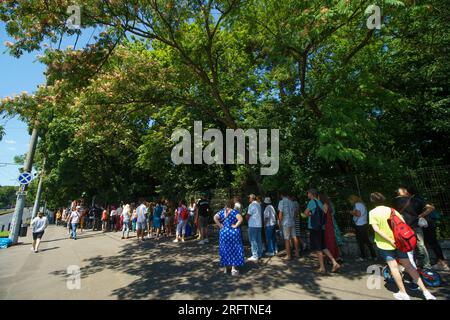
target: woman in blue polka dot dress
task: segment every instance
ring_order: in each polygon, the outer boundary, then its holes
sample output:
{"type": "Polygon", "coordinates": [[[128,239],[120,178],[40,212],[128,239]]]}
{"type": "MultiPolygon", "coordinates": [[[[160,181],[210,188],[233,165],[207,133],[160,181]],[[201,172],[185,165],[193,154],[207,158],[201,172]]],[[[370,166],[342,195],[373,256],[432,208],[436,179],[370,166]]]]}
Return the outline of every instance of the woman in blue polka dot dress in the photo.
{"type": "Polygon", "coordinates": [[[214,221],[220,227],[219,240],[219,247],[220,263],[226,273],[228,267],[231,267],[231,274],[234,276],[240,274],[236,268],[236,267],[244,265],[244,250],[243,246],[240,226],[244,220],[238,210],[234,209],[234,200],[230,200],[225,208],[217,213],[214,217],[214,221]]]}

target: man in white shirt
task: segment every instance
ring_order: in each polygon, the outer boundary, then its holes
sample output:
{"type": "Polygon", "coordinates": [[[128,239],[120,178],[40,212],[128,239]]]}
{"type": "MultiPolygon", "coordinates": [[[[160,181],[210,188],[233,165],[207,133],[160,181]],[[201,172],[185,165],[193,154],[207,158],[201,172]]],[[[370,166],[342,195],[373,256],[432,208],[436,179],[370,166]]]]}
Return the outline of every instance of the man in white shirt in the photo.
{"type": "Polygon", "coordinates": [[[116,231],[117,214],[117,212],[115,208],[116,207],[112,207],[112,209],[110,213],[110,221],[111,231],[116,231]]]}
{"type": "Polygon", "coordinates": [[[247,260],[257,262],[260,257],[261,259],[263,250],[262,245],[262,225],[261,206],[256,200],[256,196],[252,193],[249,197],[249,201],[250,205],[249,206],[247,215],[248,223],[248,235],[251,246],[252,256],[247,260]]]}
{"type": "Polygon", "coordinates": [[[356,236],[361,256],[356,261],[364,261],[366,258],[366,246],[369,250],[373,261],[375,261],[377,257],[372,241],[369,238],[368,219],[368,215],[366,207],[361,198],[355,195],[351,195],[349,198],[349,202],[354,206],[353,210],[350,212],[353,217],[353,221],[355,225],[356,236]]]}
{"type": "Polygon", "coordinates": [[[137,222],[136,224],[137,236],[138,242],[140,239],[144,242],[144,235],[146,227],[146,218],[148,209],[144,200],[142,200],[140,206],[136,209],[137,215],[137,222]]]}
{"type": "Polygon", "coordinates": [[[75,210],[71,212],[71,214],[69,218],[69,222],[71,225],[71,238],[75,240],[77,240],[77,235],[76,230],[80,219],[79,206],[77,206],[75,210]]]}
{"type": "Polygon", "coordinates": [[[298,240],[296,236],[295,223],[295,213],[296,209],[293,202],[286,194],[282,193],[282,200],[280,200],[278,207],[280,230],[282,227],[285,242],[285,246],[287,255],[286,260],[292,260],[291,251],[290,240],[293,239],[295,251],[295,257],[299,258],[299,247],[298,240]]]}
{"type": "Polygon", "coordinates": [[[32,248],[30,249],[36,253],[38,252],[39,245],[45,229],[48,225],[48,221],[46,216],[44,216],[43,212],[39,212],[37,216],[32,220],[31,224],[33,236],[32,248]]]}

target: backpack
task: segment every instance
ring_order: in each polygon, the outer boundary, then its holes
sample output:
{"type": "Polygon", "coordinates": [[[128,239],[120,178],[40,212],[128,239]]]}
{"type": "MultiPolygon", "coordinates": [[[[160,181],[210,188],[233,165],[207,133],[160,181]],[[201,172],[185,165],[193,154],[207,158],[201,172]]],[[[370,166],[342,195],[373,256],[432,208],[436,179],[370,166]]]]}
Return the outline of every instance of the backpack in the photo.
{"type": "Polygon", "coordinates": [[[181,219],[183,220],[187,220],[189,217],[189,213],[186,207],[183,206],[181,209],[181,219]]]}
{"type": "Polygon", "coordinates": [[[406,224],[402,219],[395,214],[395,209],[391,208],[391,214],[389,220],[388,218],[388,223],[390,227],[393,232],[396,248],[402,252],[406,253],[414,250],[416,246],[417,242],[417,238],[414,232],[411,227],[406,224]]]}
{"type": "Polygon", "coordinates": [[[314,200],[316,206],[315,211],[310,217],[311,225],[312,230],[319,231],[317,230],[322,230],[324,225],[326,224],[325,215],[322,209],[318,204],[317,200],[314,200]]]}

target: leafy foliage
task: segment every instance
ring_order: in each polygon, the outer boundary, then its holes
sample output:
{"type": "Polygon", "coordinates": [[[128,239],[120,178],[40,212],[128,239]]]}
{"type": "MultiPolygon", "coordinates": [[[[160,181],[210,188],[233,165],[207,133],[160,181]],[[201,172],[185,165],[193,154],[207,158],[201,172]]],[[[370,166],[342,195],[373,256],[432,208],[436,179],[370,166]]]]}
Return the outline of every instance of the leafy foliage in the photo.
{"type": "Polygon", "coordinates": [[[64,10],[72,1],[15,1],[0,3],[0,18],[7,22],[7,32],[17,40],[10,45],[10,53],[19,57],[23,52],[42,48],[45,41],[57,43],[62,35],[89,31],[96,26],[104,29],[94,43],[82,49],[46,49],[41,61],[47,65],[47,83],[33,94],[9,98],[1,104],[3,112],[20,115],[32,125],[38,120],[42,139],[39,148],[39,159],[46,158],[46,196],[55,206],[84,193],[107,202],[161,194],[175,198],[200,190],[231,186],[237,193],[249,190],[271,194],[281,190],[301,194],[312,184],[327,190],[334,199],[342,199],[342,209],[348,193],[356,191],[342,187],[336,176],[357,173],[374,182],[370,187],[391,191],[391,185],[399,182],[409,168],[433,164],[446,164],[449,158],[448,59],[449,42],[448,21],[449,1],[381,1],[383,24],[380,30],[367,30],[365,9],[372,1],[218,0],[179,1],[167,0],[137,1],[82,1],[82,30],[69,30],[63,25],[68,16],[64,10]],[[171,133],[178,128],[191,129],[195,120],[202,120],[204,128],[280,128],[280,170],[275,176],[258,176],[258,166],[208,166],[204,165],[176,166],[170,161],[171,133]]]}

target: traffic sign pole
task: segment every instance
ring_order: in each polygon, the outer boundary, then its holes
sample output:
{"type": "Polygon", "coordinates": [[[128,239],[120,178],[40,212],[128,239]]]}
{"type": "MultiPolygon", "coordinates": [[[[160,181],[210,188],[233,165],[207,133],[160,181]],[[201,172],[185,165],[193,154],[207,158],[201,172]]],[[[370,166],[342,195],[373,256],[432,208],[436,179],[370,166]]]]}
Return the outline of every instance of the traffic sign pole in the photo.
{"type": "Polygon", "coordinates": [[[42,191],[43,178],[45,167],[45,163],[46,159],[44,158],[42,167],[39,178],[39,182],[36,195],[33,209],[32,214],[32,219],[37,215],[39,208],[39,207],[42,191]]]}
{"type": "MultiPolygon", "coordinates": [[[[18,192],[17,199],[14,214],[12,218],[11,225],[11,230],[8,238],[12,241],[12,244],[17,244],[20,229],[22,220],[24,205],[25,207],[26,195],[22,192],[18,192]]],[[[32,132],[28,151],[24,167],[24,172],[31,172],[37,143],[38,139],[38,130],[37,128],[38,122],[36,122],[32,132]]],[[[26,191],[26,184],[20,187],[19,191],[26,191]]]]}

